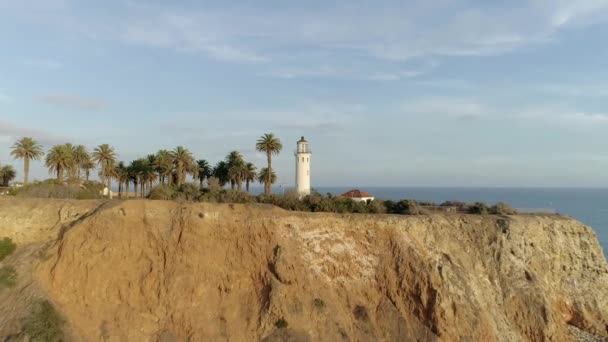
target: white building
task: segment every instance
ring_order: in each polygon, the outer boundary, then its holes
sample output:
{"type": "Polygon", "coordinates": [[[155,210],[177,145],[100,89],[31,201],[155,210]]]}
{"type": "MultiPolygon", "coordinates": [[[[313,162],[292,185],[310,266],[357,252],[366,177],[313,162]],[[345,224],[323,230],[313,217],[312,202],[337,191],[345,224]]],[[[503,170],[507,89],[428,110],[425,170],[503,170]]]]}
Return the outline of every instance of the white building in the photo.
{"type": "Polygon", "coordinates": [[[310,194],[311,190],[310,173],[310,163],[311,153],[308,142],[302,137],[297,143],[297,149],[295,153],[296,163],[296,189],[297,193],[301,196],[305,196],[310,194]]]}

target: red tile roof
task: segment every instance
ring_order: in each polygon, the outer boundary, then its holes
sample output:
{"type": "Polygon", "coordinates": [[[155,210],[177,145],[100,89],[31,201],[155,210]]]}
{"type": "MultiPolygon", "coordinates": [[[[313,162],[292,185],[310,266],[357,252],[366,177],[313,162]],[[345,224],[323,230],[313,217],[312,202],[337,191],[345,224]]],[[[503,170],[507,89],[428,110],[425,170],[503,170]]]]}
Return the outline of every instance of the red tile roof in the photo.
{"type": "Polygon", "coordinates": [[[358,198],[369,197],[373,197],[372,195],[364,191],[362,191],[358,189],[353,189],[341,195],[341,197],[352,198],[358,198]]]}

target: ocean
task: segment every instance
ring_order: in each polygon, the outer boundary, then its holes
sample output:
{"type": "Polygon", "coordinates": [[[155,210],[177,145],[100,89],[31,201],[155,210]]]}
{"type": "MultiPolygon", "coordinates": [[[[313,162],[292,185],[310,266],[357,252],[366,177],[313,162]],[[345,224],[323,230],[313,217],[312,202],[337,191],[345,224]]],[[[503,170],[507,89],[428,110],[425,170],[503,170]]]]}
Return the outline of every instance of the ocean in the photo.
{"type": "MultiPolygon", "coordinates": [[[[505,202],[516,208],[531,209],[552,209],[561,214],[570,216],[593,228],[604,251],[605,256],[608,255],[608,189],[576,188],[497,188],[425,187],[360,187],[361,190],[369,192],[378,199],[392,200],[409,199],[439,203],[450,200],[455,200],[467,202],[482,202],[493,204],[500,201],[505,202]]],[[[351,189],[346,187],[317,187],[316,190],[323,194],[329,192],[335,195],[341,194],[351,189]]]]}

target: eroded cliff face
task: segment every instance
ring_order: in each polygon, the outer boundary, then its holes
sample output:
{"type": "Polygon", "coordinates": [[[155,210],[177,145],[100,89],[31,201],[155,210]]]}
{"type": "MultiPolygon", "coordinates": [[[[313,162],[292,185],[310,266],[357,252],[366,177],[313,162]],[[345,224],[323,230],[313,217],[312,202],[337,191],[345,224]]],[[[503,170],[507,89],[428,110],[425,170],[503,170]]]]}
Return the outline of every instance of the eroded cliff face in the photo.
{"type": "Polygon", "coordinates": [[[448,215],[408,217],[296,213],[259,205],[182,204],[158,201],[119,201],[93,205],[64,226],[58,240],[50,243],[34,269],[32,282],[49,297],[66,318],[73,340],[105,341],[283,341],[398,341],[413,340],[472,341],[569,340],[568,324],[598,335],[608,336],[608,267],[592,229],[564,217],[518,216],[511,217],[448,215]]]}

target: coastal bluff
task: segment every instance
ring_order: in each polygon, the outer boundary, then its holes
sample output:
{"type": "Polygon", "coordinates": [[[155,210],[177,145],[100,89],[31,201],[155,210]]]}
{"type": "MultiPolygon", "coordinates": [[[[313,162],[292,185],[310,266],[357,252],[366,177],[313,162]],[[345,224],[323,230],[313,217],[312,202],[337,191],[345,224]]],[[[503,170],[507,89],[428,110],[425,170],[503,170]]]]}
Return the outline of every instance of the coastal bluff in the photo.
{"type": "Polygon", "coordinates": [[[260,204],[243,205],[136,200],[84,201],[7,198],[0,198],[0,239],[7,236],[17,243],[17,251],[0,264],[14,266],[18,274],[18,285],[0,291],[0,341],[10,341],[23,337],[22,323],[34,298],[48,299],[64,319],[68,341],[485,341],[575,341],[572,329],[608,338],[608,265],[593,230],[571,218],[553,215],[521,215],[509,216],[442,214],[413,216],[310,213],[292,212],[260,204]]]}

